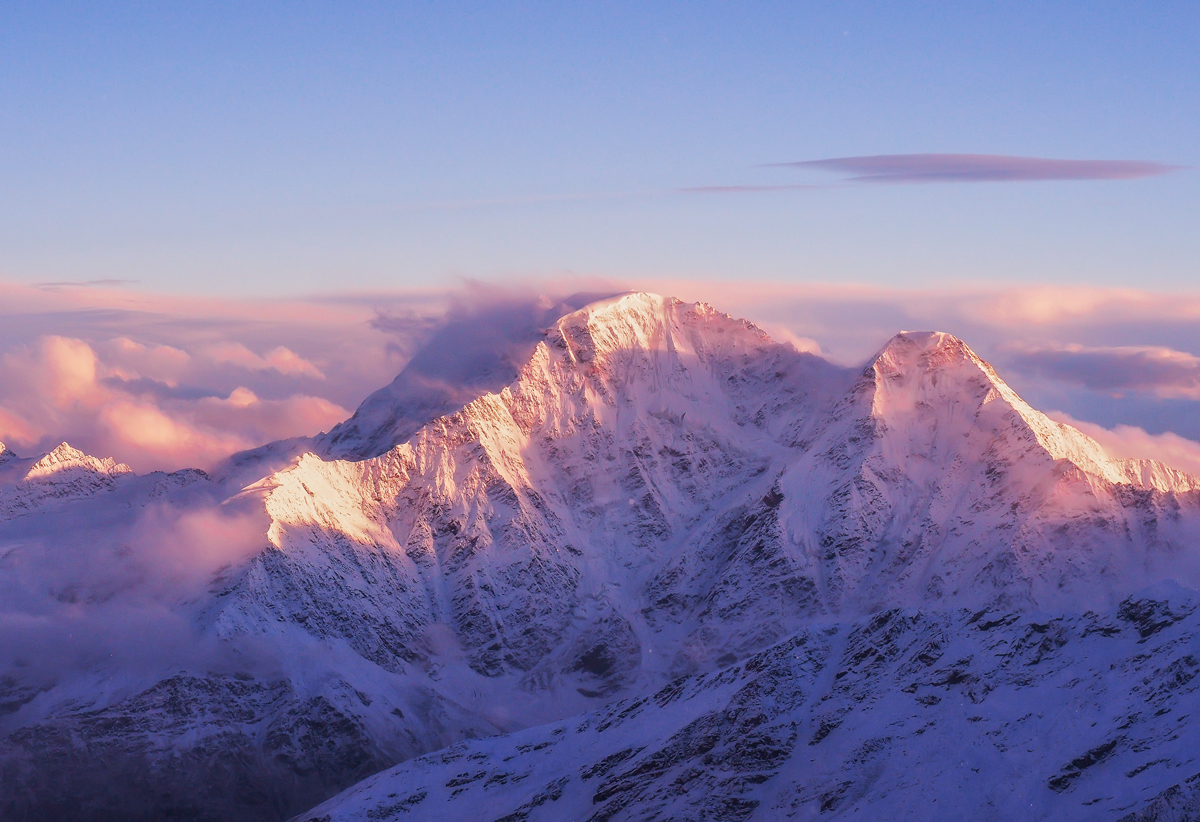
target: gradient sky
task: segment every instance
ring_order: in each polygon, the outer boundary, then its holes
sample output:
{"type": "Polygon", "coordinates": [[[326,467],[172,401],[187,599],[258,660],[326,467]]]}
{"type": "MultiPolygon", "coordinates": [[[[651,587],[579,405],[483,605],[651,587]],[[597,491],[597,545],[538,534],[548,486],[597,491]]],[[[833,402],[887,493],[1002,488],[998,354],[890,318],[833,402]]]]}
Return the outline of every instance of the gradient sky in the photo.
{"type": "Polygon", "coordinates": [[[918,288],[965,282],[1127,285],[1160,290],[1193,290],[1200,270],[1200,3],[1088,4],[490,4],[413,3],[1,4],[0,18],[0,282],[135,280],[139,288],[180,293],[263,295],[431,285],[459,278],[610,276],[787,282],[849,282],[918,288]],[[846,185],[828,168],[768,166],[865,154],[968,153],[1056,159],[1144,161],[1189,167],[1142,179],[846,185]],[[680,191],[687,188],[797,185],[815,188],[761,191],[680,191]]]}

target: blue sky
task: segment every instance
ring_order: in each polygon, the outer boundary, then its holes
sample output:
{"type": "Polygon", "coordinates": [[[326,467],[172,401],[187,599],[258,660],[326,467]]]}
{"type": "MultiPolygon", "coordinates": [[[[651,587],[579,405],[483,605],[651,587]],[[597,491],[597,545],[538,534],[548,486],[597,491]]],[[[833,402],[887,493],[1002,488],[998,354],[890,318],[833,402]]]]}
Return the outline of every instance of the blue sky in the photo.
{"type": "Polygon", "coordinates": [[[803,190],[707,193],[679,191],[697,187],[839,182],[837,174],[766,164],[874,154],[971,153],[1066,159],[1136,160],[1200,167],[1200,4],[961,4],[614,4],[2,4],[0,17],[0,280],[16,283],[125,279],[159,292],[256,295],[424,286],[461,278],[590,277],[860,283],[914,288],[986,283],[1093,284],[1190,291],[1200,274],[1200,175],[1192,168],[1131,180],[835,186],[803,190]]]}

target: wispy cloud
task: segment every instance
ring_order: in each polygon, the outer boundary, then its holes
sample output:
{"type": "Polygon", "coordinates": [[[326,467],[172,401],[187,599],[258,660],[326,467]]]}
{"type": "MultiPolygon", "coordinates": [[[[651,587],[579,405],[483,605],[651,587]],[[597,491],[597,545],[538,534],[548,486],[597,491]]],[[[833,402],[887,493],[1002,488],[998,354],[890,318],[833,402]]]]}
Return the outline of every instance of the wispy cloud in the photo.
{"type": "Polygon", "coordinates": [[[770,164],[770,166],[825,171],[849,175],[847,182],[894,184],[944,182],[998,182],[1127,180],[1162,175],[1183,167],[1137,160],[1082,160],[975,154],[892,154],[843,157],[770,164]]]}
{"type": "Polygon", "coordinates": [[[678,189],[683,193],[747,193],[827,189],[835,186],[816,184],[781,184],[779,185],[716,185],[689,187],[678,189]]]}
{"type": "Polygon", "coordinates": [[[34,287],[45,289],[73,288],[118,287],[137,284],[139,280],[127,279],[98,279],[82,281],[52,281],[36,283],[34,287]]]}
{"type": "Polygon", "coordinates": [[[1200,358],[1188,353],[1164,347],[1149,346],[1093,347],[1068,345],[1064,346],[1012,347],[1013,361],[1020,366],[1040,375],[1082,386],[1089,389],[1118,395],[1129,391],[1148,393],[1165,398],[1200,399],[1200,358]]]}

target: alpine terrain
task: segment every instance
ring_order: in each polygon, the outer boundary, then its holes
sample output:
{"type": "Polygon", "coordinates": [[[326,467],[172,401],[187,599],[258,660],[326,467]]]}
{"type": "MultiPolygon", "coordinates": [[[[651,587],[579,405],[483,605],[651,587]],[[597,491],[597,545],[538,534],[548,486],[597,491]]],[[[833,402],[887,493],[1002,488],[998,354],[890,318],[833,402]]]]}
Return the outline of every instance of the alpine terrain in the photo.
{"type": "Polygon", "coordinates": [[[444,382],[423,358],[331,432],[234,456],[220,471],[138,475],[64,445],[34,461],[0,448],[0,592],[15,638],[0,675],[0,818],[11,820],[462,820],[1198,820],[1200,815],[1200,479],[1153,461],[1111,459],[1093,439],[1030,408],[961,340],[940,332],[900,332],[862,369],[844,369],[707,306],[637,292],[549,312],[539,333],[514,340],[511,359],[448,364],[444,382]],[[242,548],[162,580],[144,557],[173,546],[205,557],[209,538],[242,548]],[[52,620],[69,619],[70,637],[38,642],[52,620]]]}

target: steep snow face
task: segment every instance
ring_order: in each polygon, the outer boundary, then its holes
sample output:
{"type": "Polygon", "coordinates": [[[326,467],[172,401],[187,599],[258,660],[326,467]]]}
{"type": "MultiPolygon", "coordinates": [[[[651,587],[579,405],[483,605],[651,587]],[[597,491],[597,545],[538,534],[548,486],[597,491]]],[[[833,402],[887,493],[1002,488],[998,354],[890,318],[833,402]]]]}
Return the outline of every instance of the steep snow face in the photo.
{"type": "Polygon", "coordinates": [[[498,738],[461,743],[382,772],[298,818],[297,822],[471,819],[616,821],[649,819],[828,820],[1190,820],[1200,808],[1200,756],[1194,743],[1200,694],[1200,612],[1192,595],[1177,589],[1144,592],[1109,612],[1055,617],[1002,612],[888,610],[850,623],[815,625],[726,669],[677,680],[658,690],[582,716],[498,738]]]}
{"type": "Polygon", "coordinates": [[[596,297],[578,293],[557,304],[544,298],[536,303],[497,301],[490,309],[452,316],[425,344],[392,383],[369,396],[349,419],[311,440],[311,450],[325,458],[364,459],[377,456],[406,441],[424,425],[440,417],[455,412],[484,393],[499,391],[513,381],[550,324],[593,301],[596,297]]]}

